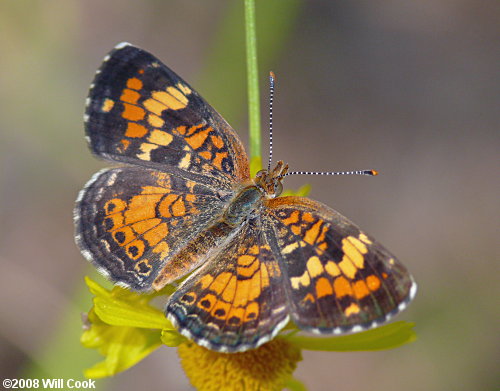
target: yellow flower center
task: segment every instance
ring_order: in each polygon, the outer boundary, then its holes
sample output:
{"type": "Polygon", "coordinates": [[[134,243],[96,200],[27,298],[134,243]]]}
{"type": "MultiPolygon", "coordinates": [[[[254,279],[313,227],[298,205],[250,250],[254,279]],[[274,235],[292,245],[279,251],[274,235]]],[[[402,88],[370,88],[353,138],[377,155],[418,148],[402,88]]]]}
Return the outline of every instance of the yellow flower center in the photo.
{"type": "Polygon", "coordinates": [[[199,391],[217,391],[232,390],[236,391],[279,390],[283,389],[287,381],[291,376],[296,367],[298,361],[302,359],[300,349],[282,338],[277,338],[256,349],[245,352],[233,354],[214,352],[189,341],[180,345],[177,350],[181,360],[181,364],[192,385],[199,391]]]}

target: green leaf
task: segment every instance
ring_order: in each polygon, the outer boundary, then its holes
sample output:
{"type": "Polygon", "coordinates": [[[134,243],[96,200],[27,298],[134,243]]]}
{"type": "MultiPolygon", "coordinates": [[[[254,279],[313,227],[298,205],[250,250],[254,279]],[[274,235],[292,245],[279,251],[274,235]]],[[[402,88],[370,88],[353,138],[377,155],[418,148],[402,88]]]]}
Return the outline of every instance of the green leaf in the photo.
{"type": "Polygon", "coordinates": [[[85,347],[97,349],[106,358],[92,367],[84,371],[85,376],[89,378],[100,378],[114,375],[131,367],[148,355],[154,350],[161,345],[160,334],[159,330],[142,329],[130,327],[112,326],[105,323],[100,320],[92,309],[89,315],[89,320],[92,324],[89,330],[84,331],[81,338],[81,342],[85,347]]]}
{"type": "Polygon", "coordinates": [[[95,310],[98,316],[106,323],[116,326],[122,326],[157,329],[173,329],[173,327],[161,311],[148,305],[136,306],[132,306],[126,302],[110,298],[96,297],[94,299],[95,310]]]}
{"type": "Polygon", "coordinates": [[[300,381],[297,379],[293,377],[290,377],[287,381],[285,385],[286,388],[292,391],[307,391],[307,387],[300,381]]]}
{"type": "Polygon", "coordinates": [[[309,184],[305,184],[296,190],[284,190],[281,196],[299,196],[303,197],[308,196],[311,190],[311,185],[309,184]]]}
{"type": "Polygon", "coordinates": [[[182,335],[176,331],[174,330],[169,330],[163,329],[161,335],[161,341],[166,345],[170,347],[176,347],[180,345],[182,343],[187,341],[187,338],[182,335]]]}
{"type": "Polygon", "coordinates": [[[89,289],[92,294],[96,296],[101,295],[106,295],[110,294],[110,291],[109,291],[93,280],[89,277],[85,275],[85,282],[89,289]]]}
{"type": "Polygon", "coordinates": [[[149,305],[149,301],[158,294],[141,295],[115,286],[111,291],[104,288],[89,278],[85,278],[90,291],[94,294],[94,306],[88,313],[88,329],[84,331],[80,339],[83,346],[97,350],[106,358],[85,371],[85,376],[92,378],[100,378],[110,376],[127,369],[141,360],[164,342],[169,342],[171,346],[182,342],[184,337],[177,332],[159,309],[149,305]]]}
{"type": "Polygon", "coordinates": [[[95,295],[94,300],[94,309],[99,318],[106,323],[110,325],[158,329],[173,329],[172,325],[166,318],[162,311],[148,304],[149,300],[155,295],[143,295],[132,292],[119,287],[114,287],[110,292],[86,276],[86,282],[91,292],[95,295]]]}
{"type": "Polygon", "coordinates": [[[306,350],[329,351],[372,351],[390,349],[412,342],[416,340],[416,335],[413,329],[414,323],[399,321],[367,331],[349,335],[330,337],[313,337],[298,335],[292,335],[284,337],[285,338],[299,347],[306,350]]]}

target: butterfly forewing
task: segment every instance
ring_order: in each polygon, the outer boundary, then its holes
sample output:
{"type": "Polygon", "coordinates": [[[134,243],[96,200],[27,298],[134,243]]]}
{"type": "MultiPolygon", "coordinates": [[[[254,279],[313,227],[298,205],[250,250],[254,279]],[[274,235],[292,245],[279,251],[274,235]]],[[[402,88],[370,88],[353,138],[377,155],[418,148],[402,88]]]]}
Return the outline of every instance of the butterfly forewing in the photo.
{"type": "Polygon", "coordinates": [[[97,73],[89,95],[86,112],[86,131],[92,151],[99,156],[111,160],[146,166],[164,171],[185,171],[197,174],[205,181],[211,179],[220,187],[231,187],[232,182],[248,179],[249,174],[247,157],[243,146],[230,126],[195,90],[156,58],[147,52],[128,44],[120,44],[110,53],[97,73]]]}

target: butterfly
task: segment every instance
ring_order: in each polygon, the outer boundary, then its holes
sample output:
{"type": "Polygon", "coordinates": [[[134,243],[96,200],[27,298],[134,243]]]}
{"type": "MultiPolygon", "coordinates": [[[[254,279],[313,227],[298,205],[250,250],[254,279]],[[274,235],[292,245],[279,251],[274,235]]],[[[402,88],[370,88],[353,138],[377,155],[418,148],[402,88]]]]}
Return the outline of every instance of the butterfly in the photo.
{"type": "Polygon", "coordinates": [[[292,196],[280,197],[283,179],[289,168],[280,160],[274,168],[260,171],[254,178],[250,177],[249,162],[245,149],[234,130],[192,87],[151,54],[127,43],[120,43],[106,56],[91,86],[84,117],[86,136],[91,150],[96,156],[121,165],[97,172],[79,194],[75,208],[76,242],[82,253],[101,273],[118,285],[139,292],[157,291],[168,284],[183,279],[178,288],[168,299],[165,310],[166,316],[182,334],[202,346],[221,352],[239,352],[258,347],[273,338],[290,321],[304,331],[325,334],[340,334],[360,331],[377,326],[405,308],[415,295],[416,285],[406,268],[381,245],[340,214],[322,203],[304,197],[292,196]]]}

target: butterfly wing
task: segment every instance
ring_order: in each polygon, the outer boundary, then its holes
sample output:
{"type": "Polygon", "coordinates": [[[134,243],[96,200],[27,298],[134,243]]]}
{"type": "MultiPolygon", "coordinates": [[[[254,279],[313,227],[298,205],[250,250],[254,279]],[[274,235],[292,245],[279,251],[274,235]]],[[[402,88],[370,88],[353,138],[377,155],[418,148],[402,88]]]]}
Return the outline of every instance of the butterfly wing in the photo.
{"type": "Polygon", "coordinates": [[[96,174],[80,193],[74,212],[77,243],[85,257],[91,261],[99,270],[117,284],[140,291],[150,290],[155,281],[167,264],[170,280],[175,280],[196,267],[195,259],[190,259],[182,264],[174,263],[173,256],[217,218],[232,193],[223,196],[221,192],[203,184],[167,173],[135,166],[126,166],[102,171],[96,174]]]}
{"type": "Polygon", "coordinates": [[[273,251],[279,255],[289,299],[288,306],[293,321],[302,329],[315,332],[337,334],[375,327],[403,309],[414,296],[416,291],[416,285],[408,272],[402,264],[382,246],[337,212],[318,202],[302,197],[283,197],[269,200],[266,215],[267,232],[272,232],[269,242],[273,251]]]}
{"type": "Polygon", "coordinates": [[[242,181],[249,177],[248,159],[243,146],[235,132],[227,123],[198,93],[170,69],[148,52],[123,42],[109,53],[96,75],[89,94],[85,116],[85,126],[91,150],[97,155],[109,160],[151,167],[163,171],[176,173],[180,171],[198,175],[204,181],[211,179],[217,186],[228,187],[235,181],[242,181]]]}
{"type": "Polygon", "coordinates": [[[262,233],[259,220],[255,219],[243,226],[239,232],[221,247],[221,251],[190,276],[170,298],[166,307],[166,314],[182,334],[193,340],[198,344],[217,351],[230,352],[242,351],[257,347],[274,337],[287,322],[288,318],[283,278],[276,259],[262,233]]]}

